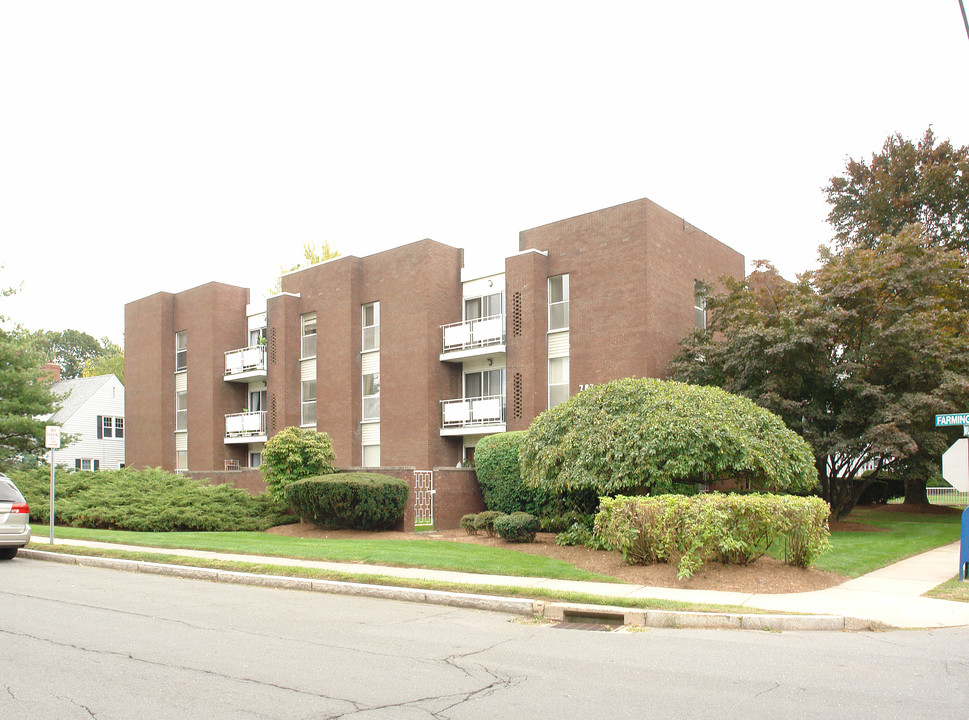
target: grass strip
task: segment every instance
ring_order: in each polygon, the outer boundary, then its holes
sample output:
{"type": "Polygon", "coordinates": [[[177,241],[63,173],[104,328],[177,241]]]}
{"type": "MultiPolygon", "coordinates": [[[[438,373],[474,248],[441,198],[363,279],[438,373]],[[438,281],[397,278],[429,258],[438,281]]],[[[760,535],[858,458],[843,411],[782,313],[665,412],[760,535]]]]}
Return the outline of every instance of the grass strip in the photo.
{"type": "Polygon", "coordinates": [[[561,560],[498,547],[489,547],[457,542],[416,538],[412,540],[380,539],[334,539],[302,538],[257,532],[142,532],[55,527],[55,538],[78,539],[170,549],[183,549],[325,561],[358,563],[509,576],[620,583],[617,578],[587,571],[561,560]]]}
{"type": "Polygon", "coordinates": [[[937,599],[969,603],[969,581],[959,581],[957,576],[925,593],[923,596],[937,599]]]}
{"type": "Polygon", "coordinates": [[[856,531],[836,531],[831,534],[831,550],[817,559],[811,566],[815,569],[832,572],[854,578],[923,552],[958,541],[960,533],[960,515],[956,513],[942,515],[917,513],[883,512],[873,508],[857,508],[846,520],[871,526],[881,531],[866,532],[856,531]]]}
{"type": "MultiPolygon", "coordinates": [[[[70,555],[111,558],[275,576],[328,580],[492,596],[526,598],[554,602],[609,606],[635,609],[739,614],[779,614],[771,611],[732,605],[706,604],[651,598],[612,597],[578,592],[556,591],[540,588],[470,584],[401,578],[363,573],[347,573],[314,568],[187,557],[176,555],[74,546],[54,546],[32,541],[28,549],[70,555]]],[[[783,612],[788,615],[798,613],[783,612]]]]}

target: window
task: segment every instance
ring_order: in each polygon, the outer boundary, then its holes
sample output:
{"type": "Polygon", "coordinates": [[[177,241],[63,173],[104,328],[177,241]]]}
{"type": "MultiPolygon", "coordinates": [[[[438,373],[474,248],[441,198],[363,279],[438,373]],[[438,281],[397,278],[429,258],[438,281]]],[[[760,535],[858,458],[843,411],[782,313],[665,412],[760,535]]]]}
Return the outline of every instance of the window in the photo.
{"type": "Polygon", "coordinates": [[[97,439],[110,438],[124,438],[123,423],[123,418],[117,418],[110,416],[99,416],[96,416],[96,435],[97,439]]]}
{"type": "Polygon", "coordinates": [[[175,417],[175,431],[187,431],[187,391],[176,392],[175,417]]]}
{"type": "Polygon", "coordinates": [[[363,413],[363,420],[379,420],[380,416],[380,373],[370,373],[362,375],[363,413]]]}
{"type": "Polygon", "coordinates": [[[301,333],[302,337],[301,356],[303,358],[315,357],[317,353],[317,336],[316,313],[311,313],[301,316],[301,333]]]}
{"type": "Polygon", "coordinates": [[[706,289],[703,282],[699,280],[695,280],[694,285],[694,310],[695,328],[702,330],[706,329],[706,311],[705,307],[706,299],[706,289]]]}
{"type": "Polygon", "coordinates": [[[249,391],[249,399],[248,412],[257,412],[267,410],[267,390],[260,390],[258,391],[249,391]]]}
{"type": "Polygon", "coordinates": [[[380,445],[366,445],[362,447],[362,467],[380,467],[380,445]]]}
{"type": "Polygon", "coordinates": [[[176,451],[176,472],[186,471],[188,469],[187,456],[187,451],[176,451]]]}
{"type": "Polygon", "coordinates": [[[495,369],[486,371],[466,373],[464,377],[465,383],[465,398],[479,398],[483,397],[504,395],[504,369],[495,369]]]}
{"type": "Polygon", "coordinates": [[[316,380],[310,380],[301,382],[301,424],[316,426],[316,380]]]}
{"type": "Polygon", "coordinates": [[[466,298],[464,308],[466,321],[502,315],[502,293],[496,293],[490,295],[473,298],[466,298]]]}
{"type": "Polygon", "coordinates": [[[569,396],[569,357],[549,358],[548,373],[548,404],[549,408],[553,407],[567,400],[569,396]]]}
{"type": "Polygon", "coordinates": [[[75,459],[75,468],[80,471],[98,471],[100,468],[100,464],[98,459],[75,459]]]}
{"type": "Polygon", "coordinates": [[[258,468],[262,463],[262,452],[250,452],[249,455],[249,468],[258,468]]]}
{"type": "Polygon", "coordinates": [[[251,329],[249,334],[250,338],[248,346],[253,347],[266,344],[266,328],[251,329]]]}
{"type": "Polygon", "coordinates": [[[548,301],[549,305],[548,318],[548,331],[568,329],[569,325],[569,275],[565,274],[548,278],[548,301]]]}
{"type": "Polygon", "coordinates": [[[186,331],[176,332],[175,339],[176,350],[175,355],[175,372],[187,370],[187,335],[186,331]]]}
{"type": "Polygon", "coordinates": [[[380,328],[379,307],[379,302],[374,302],[362,306],[362,324],[363,328],[362,351],[371,351],[379,348],[379,332],[380,328]]]}

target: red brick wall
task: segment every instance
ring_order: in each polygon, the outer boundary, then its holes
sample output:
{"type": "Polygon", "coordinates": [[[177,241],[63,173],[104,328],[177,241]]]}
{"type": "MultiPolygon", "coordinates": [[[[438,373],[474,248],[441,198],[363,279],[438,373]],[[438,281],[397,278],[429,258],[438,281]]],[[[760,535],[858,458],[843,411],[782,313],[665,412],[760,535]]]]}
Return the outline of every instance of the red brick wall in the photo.
{"type": "Polygon", "coordinates": [[[192,471],[184,474],[189,477],[206,482],[213,485],[229,484],[255,495],[265,492],[267,486],[261,471],[257,469],[248,469],[233,471],[192,471]]]}
{"type": "Polygon", "coordinates": [[[169,293],[158,293],[125,305],[125,404],[126,466],[133,468],[160,467],[170,470],[174,469],[174,362],[173,295],[169,293]]]}
{"type": "Polygon", "coordinates": [[[506,427],[509,431],[526,429],[535,417],[547,407],[547,278],[549,274],[547,255],[539,252],[527,252],[506,259],[505,268],[506,302],[506,427]]]}
{"type": "MultiPolygon", "coordinates": [[[[743,277],[743,256],[648,200],[643,199],[520,232],[520,250],[531,248],[548,251],[547,276],[569,273],[570,291],[570,393],[574,395],[582,384],[595,384],[622,377],[661,377],[677,349],[677,342],[693,328],[694,279],[714,281],[722,274],[743,277]]],[[[518,363],[509,345],[509,366],[518,363]]],[[[517,257],[508,260],[509,271],[517,257]]]]}
{"type": "MultiPolygon", "coordinates": [[[[188,437],[188,470],[207,470],[224,467],[227,458],[247,466],[246,445],[225,445],[225,414],[242,412],[248,403],[246,384],[224,382],[224,352],[248,346],[246,311],[249,289],[212,282],[174,295],[173,328],[176,333],[185,330],[187,339],[188,437]]],[[[174,355],[174,337],[169,342],[174,355]]],[[[170,402],[174,406],[174,394],[170,402]]]]}
{"type": "Polygon", "coordinates": [[[364,258],[343,257],[284,276],[283,290],[300,295],[300,313],[316,312],[318,332],[317,381],[317,429],[330,434],[339,464],[358,465],[362,462],[361,447],[362,388],[361,384],[362,304],[380,302],[380,413],[381,463],[388,466],[409,465],[424,467],[458,462],[461,452],[460,439],[440,437],[440,400],[460,395],[460,367],[440,362],[441,325],[461,319],[460,250],[427,239],[364,258]]]}

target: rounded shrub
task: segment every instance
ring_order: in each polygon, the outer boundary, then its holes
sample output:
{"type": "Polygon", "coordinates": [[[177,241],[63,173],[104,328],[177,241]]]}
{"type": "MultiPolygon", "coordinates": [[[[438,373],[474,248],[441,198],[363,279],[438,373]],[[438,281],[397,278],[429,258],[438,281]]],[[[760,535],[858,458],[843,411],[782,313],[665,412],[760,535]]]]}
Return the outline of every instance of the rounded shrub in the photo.
{"type": "Polygon", "coordinates": [[[540,527],[540,521],[533,515],[522,512],[517,512],[512,514],[496,517],[493,521],[494,530],[497,535],[510,542],[526,543],[533,542],[540,527]]]}
{"type": "Polygon", "coordinates": [[[269,439],[264,448],[261,469],[267,483],[267,491],[271,497],[277,500],[283,500],[285,487],[295,481],[305,478],[326,475],[334,472],[335,455],[329,434],[296,427],[287,427],[269,439]]]}
{"type": "Polygon", "coordinates": [[[403,518],[409,491],[408,483],[401,479],[376,473],[355,472],[333,474],[302,479],[287,485],[285,489],[285,498],[302,518],[318,526],[329,529],[356,529],[367,530],[390,529],[403,518]]]}
{"type": "Polygon", "coordinates": [[[495,519],[506,514],[500,511],[486,510],[476,515],[474,521],[475,535],[478,530],[484,529],[489,536],[493,536],[495,532],[493,524],[495,519]]]}

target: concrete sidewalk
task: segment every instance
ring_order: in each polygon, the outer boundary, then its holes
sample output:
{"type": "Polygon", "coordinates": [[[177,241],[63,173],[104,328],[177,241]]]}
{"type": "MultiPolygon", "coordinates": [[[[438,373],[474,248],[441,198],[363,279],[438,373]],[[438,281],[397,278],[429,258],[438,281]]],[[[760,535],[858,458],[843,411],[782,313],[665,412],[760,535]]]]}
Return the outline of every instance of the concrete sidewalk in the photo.
{"type": "MultiPolygon", "coordinates": [[[[795,615],[777,615],[628,610],[611,608],[627,624],[691,627],[755,627],[759,629],[830,629],[937,628],[969,625],[969,604],[920,597],[923,593],[954,577],[958,572],[959,542],[909,558],[838,586],[818,591],[790,594],[757,594],[641,586],[626,584],[558,580],[306,560],[203,551],[167,549],[55,538],[55,545],[112,549],[207,559],[313,568],[357,575],[375,575],[488,587],[491,592],[504,587],[531,588],[622,598],[648,598],[717,605],[730,605],[795,615]]],[[[570,615],[609,614],[600,606],[582,606],[516,598],[502,598],[332,581],[307,580],[305,589],[369,595],[502,610],[562,619],[570,615]]],[[[95,562],[95,558],[69,556],[81,564],[95,564],[168,574],[180,574],[222,581],[295,587],[288,579],[212,570],[191,569],[181,572],[176,567],[126,561],[95,562]]],[[[42,550],[21,550],[25,557],[57,559],[42,550]]],[[[47,538],[34,537],[36,544],[47,542],[47,538]]]]}

